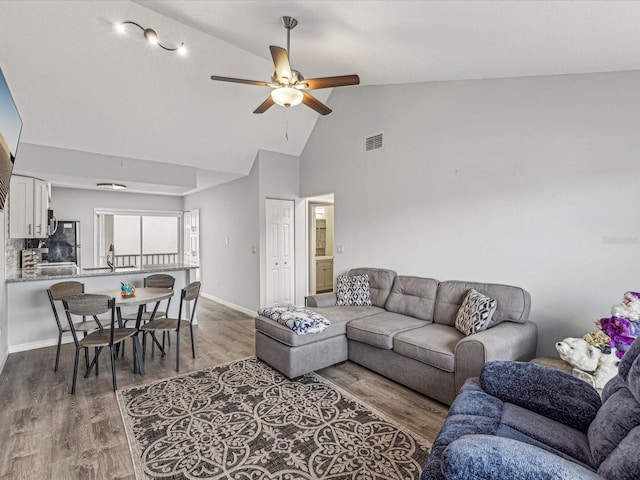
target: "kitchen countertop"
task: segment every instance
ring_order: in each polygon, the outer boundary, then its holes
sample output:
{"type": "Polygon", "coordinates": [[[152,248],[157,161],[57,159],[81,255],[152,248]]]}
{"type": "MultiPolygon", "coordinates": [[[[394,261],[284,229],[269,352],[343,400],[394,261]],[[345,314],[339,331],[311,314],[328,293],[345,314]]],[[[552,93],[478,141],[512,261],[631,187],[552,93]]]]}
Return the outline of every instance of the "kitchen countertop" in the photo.
{"type": "Polygon", "coordinates": [[[333,260],[334,257],[332,256],[315,256],[316,260],[333,260]]]}
{"type": "Polygon", "coordinates": [[[17,273],[7,276],[6,283],[27,282],[41,280],[64,279],[94,277],[146,273],[150,273],[174,271],[199,268],[200,267],[182,264],[168,264],[148,265],[133,267],[118,267],[116,271],[106,270],[84,270],[74,266],[64,266],[56,267],[49,264],[48,266],[35,268],[23,269],[18,270],[17,273]]]}

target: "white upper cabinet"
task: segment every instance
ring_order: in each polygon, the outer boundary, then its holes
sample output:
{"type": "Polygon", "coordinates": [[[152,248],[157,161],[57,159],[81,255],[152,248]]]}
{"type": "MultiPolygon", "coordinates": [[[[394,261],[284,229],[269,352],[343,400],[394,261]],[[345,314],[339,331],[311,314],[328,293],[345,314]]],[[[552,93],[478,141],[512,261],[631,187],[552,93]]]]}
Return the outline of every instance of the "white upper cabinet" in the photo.
{"type": "Polygon", "coordinates": [[[9,204],[9,238],[45,238],[49,236],[47,232],[49,200],[47,183],[42,180],[24,176],[13,175],[10,181],[9,204]]]}

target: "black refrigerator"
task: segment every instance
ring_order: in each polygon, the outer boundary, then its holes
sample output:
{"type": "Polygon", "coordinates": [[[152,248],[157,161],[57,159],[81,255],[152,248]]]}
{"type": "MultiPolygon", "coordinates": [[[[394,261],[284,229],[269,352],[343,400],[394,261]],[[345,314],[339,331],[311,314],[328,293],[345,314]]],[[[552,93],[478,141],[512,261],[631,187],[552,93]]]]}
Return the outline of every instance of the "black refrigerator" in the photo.
{"type": "Polygon", "coordinates": [[[80,221],[67,221],[59,220],[56,231],[44,242],[48,249],[48,253],[45,258],[49,263],[72,262],[79,265],[80,257],[80,221]]]}

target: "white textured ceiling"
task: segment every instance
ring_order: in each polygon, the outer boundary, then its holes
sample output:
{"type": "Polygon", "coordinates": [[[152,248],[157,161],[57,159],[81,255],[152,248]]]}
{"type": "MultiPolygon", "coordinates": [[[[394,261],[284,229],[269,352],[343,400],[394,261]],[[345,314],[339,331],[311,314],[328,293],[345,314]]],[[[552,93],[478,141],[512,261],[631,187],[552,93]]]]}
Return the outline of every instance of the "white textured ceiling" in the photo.
{"type": "MultiPolygon", "coordinates": [[[[107,155],[194,167],[203,174],[199,188],[248,173],[259,148],[297,155],[301,153],[316,121],[332,121],[303,106],[290,109],[286,118],[284,108],[274,106],[262,116],[250,113],[268,96],[269,88],[210,81],[211,74],[267,81],[273,71],[268,45],[286,46],[286,34],[279,20],[282,15],[292,15],[300,21],[292,33],[290,62],[308,78],[357,73],[363,85],[613,71],[640,69],[640,2],[588,1],[209,1],[0,1],[0,65],[5,73],[24,122],[22,142],[107,155]],[[147,45],[138,30],[121,37],[112,30],[113,22],[131,20],[156,30],[164,44],[185,43],[190,53],[184,58],[147,45]]],[[[330,91],[316,91],[317,97],[331,106],[330,91]]]]}

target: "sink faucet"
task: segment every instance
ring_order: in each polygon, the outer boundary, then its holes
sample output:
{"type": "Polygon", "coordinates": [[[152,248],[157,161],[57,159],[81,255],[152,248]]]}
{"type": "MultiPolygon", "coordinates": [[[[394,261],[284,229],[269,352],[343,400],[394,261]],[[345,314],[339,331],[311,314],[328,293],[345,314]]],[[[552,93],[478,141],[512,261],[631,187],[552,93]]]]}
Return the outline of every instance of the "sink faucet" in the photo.
{"type": "Polygon", "coordinates": [[[111,270],[113,273],[116,269],[115,252],[114,245],[112,242],[109,247],[109,251],[111,255],[107,254],[107,258],[106,261],[107,265],[111,270]]]}

